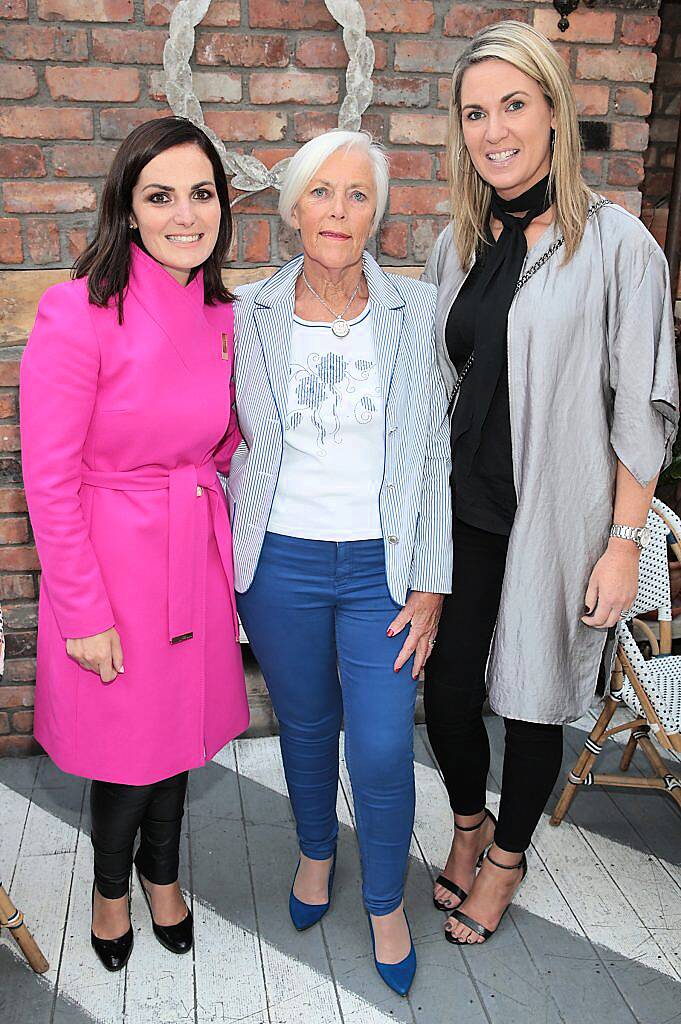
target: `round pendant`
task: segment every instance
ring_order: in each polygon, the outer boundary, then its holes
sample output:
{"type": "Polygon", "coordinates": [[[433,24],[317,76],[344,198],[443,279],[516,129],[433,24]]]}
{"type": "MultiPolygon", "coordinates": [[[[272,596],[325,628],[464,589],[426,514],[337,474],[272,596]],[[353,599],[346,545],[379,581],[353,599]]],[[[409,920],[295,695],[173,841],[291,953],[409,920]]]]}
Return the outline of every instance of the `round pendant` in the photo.
{"type": "Polygon", "coordinates": [[[339,317],[332,324],[332,331],[337,338],[344,338],[349,334],[350,328],[347,321],[339,317]]]}

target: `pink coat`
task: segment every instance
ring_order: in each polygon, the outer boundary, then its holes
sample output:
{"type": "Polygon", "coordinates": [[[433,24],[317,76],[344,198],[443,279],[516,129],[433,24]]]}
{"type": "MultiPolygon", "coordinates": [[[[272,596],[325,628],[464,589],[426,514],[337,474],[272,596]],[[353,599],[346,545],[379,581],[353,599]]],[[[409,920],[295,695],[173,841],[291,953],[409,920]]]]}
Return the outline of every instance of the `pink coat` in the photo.
{"type": "Polygon", "coordinates": [[[43,573],[40,599],[34,736],[64,771],[99,780],[144,785],[203,764],[249,724],[234,597],[231,537],[225,498],[215,471],[226,472],[240,436],[230,402],[233,344],[232,305],[205,306],[201,274],[184,289],[156,262],[133,245],[130,284],[124,300],[124,324],[118,326],[116,309],[89,305],[85,279],[57,284],[44,293],[21,366],[21,418],[24,474],[27,499],[43,573]],[[125,672],[107,685],[66,655],[65,639],[94,635],[114,625],[121,637],[125,672]]]}

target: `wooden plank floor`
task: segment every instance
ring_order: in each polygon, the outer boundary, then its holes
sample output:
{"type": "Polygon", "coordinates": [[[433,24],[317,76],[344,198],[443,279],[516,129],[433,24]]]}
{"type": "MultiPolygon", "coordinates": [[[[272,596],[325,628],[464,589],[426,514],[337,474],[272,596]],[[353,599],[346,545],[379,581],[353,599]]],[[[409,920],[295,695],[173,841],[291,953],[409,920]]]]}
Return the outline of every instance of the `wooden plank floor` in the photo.
{"type": "MultiPolygon", "coordinates": [[[[46,757],[0,761],[0,876],[27,918],[52,967],[43,979],[28,970],[5,932],[0,940],[0,1020],[5,1024],[219,1024],[383,1024],[389,1020],[417,1024],[590,1024],[681,1024],[681,818],[667,798],[651,792],[627,793],[593,789],[577,795],[569,821],[554,830],[544,817],[528,856],[530,872],[497,936],[488,946],[464,950],[442,941],[443,916],[433,909],[429,891],[450,844],[448,804],[422,726],[416,737],[417,815],[412,844],[406,899],[419,962],[417,978],[407,1001],[392,995],[374,972],[362,899],[350,784],[343,761],[339,791],[339,856],[333,907],[319,927],[299,935],[288,920],[287,899],[297,848],[276,738],[243,739],[226,748],[213,764],[191,775],[182,844],[182,874],[196,919],[196,954],[175,958],[155,942],[141,894],[133,888],[134,953],[125,972],[108,976],[89,947],[89,900],[91,869],[86,783],[58,771],[46,757]]],[[[488,721],[493,751],[489,804],[496,807],[501,772],[503,723],[491,717],[488,721]]],[[[566,730],[565,768],[573,761],[592,719],[566,730]]],[[[604,770],[614,766],[618,748],[603,754],[604,770]]]]}

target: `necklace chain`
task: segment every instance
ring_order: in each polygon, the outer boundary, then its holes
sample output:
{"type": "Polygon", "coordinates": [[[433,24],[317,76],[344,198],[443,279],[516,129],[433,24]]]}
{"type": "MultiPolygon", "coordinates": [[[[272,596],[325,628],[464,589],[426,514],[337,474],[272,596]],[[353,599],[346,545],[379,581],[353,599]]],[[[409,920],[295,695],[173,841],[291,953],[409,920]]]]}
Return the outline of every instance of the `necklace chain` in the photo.
{"type": "Polygon", "coordinates": [[[347,311],[354,301],[359,291],[362,279],[361,275],[351,296],[341,313],[336,313],[322,297],[313,288],[308,280],[304,270],[303,269],[302,274],[304,282],[309,290],[317,299],[334,317],[338,321],[342,321],[347,311]]]}

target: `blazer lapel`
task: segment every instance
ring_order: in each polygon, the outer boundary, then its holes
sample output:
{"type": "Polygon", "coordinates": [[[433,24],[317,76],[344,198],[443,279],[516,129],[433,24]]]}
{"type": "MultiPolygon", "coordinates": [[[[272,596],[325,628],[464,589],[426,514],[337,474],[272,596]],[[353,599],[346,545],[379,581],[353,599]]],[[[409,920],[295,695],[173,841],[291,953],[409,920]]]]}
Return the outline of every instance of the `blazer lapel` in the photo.
{"type": "Polygon", "coordinates": [[[267,281],[255,298],[254,317],[270,385],[279,416],[283,427],[287,416],[290,348],[295,300],[295,287],[303,257],[299,256],[292,260],[267,281]]]}
{"type": "Polygon", "coordinates": [[[364,270],[368,285],[374,324],[374,341],[383,397],[386,411],[391,397],[391,385],[402,334],[405,305],[404,300],[385,273],[369,253],[365,252],[363,258],[364,270]]]}

